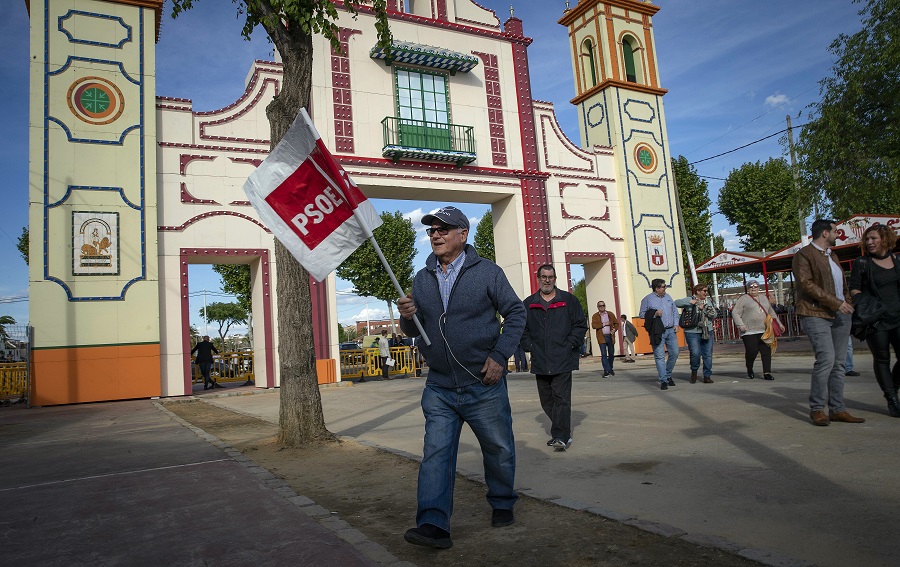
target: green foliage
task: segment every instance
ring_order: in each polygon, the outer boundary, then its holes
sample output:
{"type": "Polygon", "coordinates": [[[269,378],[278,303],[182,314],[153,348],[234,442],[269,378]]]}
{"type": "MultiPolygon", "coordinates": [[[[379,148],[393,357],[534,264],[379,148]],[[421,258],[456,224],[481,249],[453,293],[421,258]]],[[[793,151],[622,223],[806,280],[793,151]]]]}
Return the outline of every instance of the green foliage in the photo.
{"type": "Polygon", "coordinates": [[[798,145],[798,157],[805,188],[822,204],[823,212],[841,220],[857,213],[897,214],[900,210],[900,145],[896,142],[900,131],[900,44],[900,0],[868,0],[860,13],[863,18],[863,29],[851,36],[841,34],[828,48],[836,57],[831,76],[820,81],[821,101],[812,105],[813,111],[810,122],[802,129],[798,145]]]}
{"type": "MultiPolygon", "coordinates": [[[[409,289],[412,282],[416,235],[410,220],[403,217],[401,211],[391,212],[381,212],[382,225],[373,231],[375,237],[385,257],[392,268],[399,283],[404,290],[409,289]]],[[[337,268],[336,272],[339,277],[352,283],[358,295],[369,296],[385,301],[397,300],[398,295],[388,275],[377,256],[371,242],[366,241],[337,268]]]]}
{"type": "Polygon", "coordinates": [[[495,263],[494,233],[493,228],[492,213],[489,209],[483,216],[477,225],[473,243],[473,246],[480,257],[488,259],[495,263]]]}
{"type": "Polygon", "coordinates": [[[586,291],[586,283],[584,278],[576,282],[572,290],[573,295],[578,298],[578,300],[584,312],[586,317],[589,317],[590,315],[588,308],[587,298],[586,291]]]}
{"type": "MultiPolygon", "coordinates": [[[[237,303],[230,303],[214,302],[206,306],[205,313],[205,319],[207,323],[214,323],[218,324],[218,330],[219,338],[223,341],[231,326],[235,324],[246,324],[248,315],[246,311],[237,303]]],[[[204,317],[204,310],[202,307],[199,311],[201,317],[204,317]]]]}
{"type": "MultiPolygon", "coordinates": [[[[245,16],[245,22],[240,35],[249,40],[255,28],[260,25],[264,28],[283,56],[290,43],[290,38],[299,35],[308,36],[321,35],[330,41],[333,50],[341,52],[339,37],[339,27],[336,23],[339,16],[336,5],[331,1],[315,0],[231,0],[236,6],[238,17],[245,16]]],[[[392,38],[386,14],[386,0],[344,0],[344,7],[356,18],[358,6],[370,6],[376,17],[375,27],[378,35],[378,46],[390,49],[392,38]]],[[[171,0],[171,14],[174,19],[192,8],[196,0],[171,0]]]]}
{"type": "MultiPolygon", "coordinates": [[[[708,192],[708,183],[699,176],[696,170],[683,155],[673,159],[672,163],[684,225],[682,229],[687,235],[694,261],[695,267],[707,257],[707,253],[709,249],[709,238],[711,234],[711,216],[710,207],[711,203],[708,192]]],[[[685,282],[688,289],[692,286],[686,247],[682,247],[682,259],[685,270],[685,282]]]]}
{"type": "Polygon", "coordinates": [[[16,325],[16,320],[12,316],[4,315],[0,317],[0,339],[5,340],[9,338],[8,332],[6,330],[5,325],[16,325]]]}
{"type": "Polygon", "coordinates": [[[22,232],[17,241],[17,250],[20,252],[27,266],[29,262],[29,231],[28,227],[23,227],[22,232]]]}
{"type": "Polygon", "coordinates": [[[250,264],[221,264],[212,266],[213,271],[219,274],[222,282],[222,290],[226,293],[235,295],[241,308],[248,314],[252,312],[252,299],[250,273],[250,264]]]}
{"type": "Polygon", "coordinates": [[[793,188],[793,178],[789,165],[781,158],[771,158],[765,163],[748,163],[731,172],[719,194],[718,208],[734,226],[745,251],[772,251],[782,248],[799,240],[800,235],[796,195],[793,188]]]}

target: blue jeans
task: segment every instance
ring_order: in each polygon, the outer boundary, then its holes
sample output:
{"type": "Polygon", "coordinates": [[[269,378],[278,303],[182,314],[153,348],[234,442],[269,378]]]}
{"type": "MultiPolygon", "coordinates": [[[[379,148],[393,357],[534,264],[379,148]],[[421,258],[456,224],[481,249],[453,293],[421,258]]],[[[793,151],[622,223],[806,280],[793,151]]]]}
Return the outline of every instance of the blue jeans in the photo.
{"type": "Polygon", "coordinates": [[[713,353],[714,337],[711,332],[705,341],[702,337],[702,333],[698,332],[686,332],[684,333],[690,354],[690,368],[693,373],[700,368],[701,356],[703,363],[703,376],[707,377],[711,376],[712,368],[712,357],[713,353]]]}
{"type": "Polygon", "coordinates": [[[854,346],[852,340],[852,338],[848,338],[848,345],[845,364],[845,372],[853,371],[854,367],[853,350],[854,346]]]}
{"type": "Polygon", "coordinates": [[[609,373],[613,371],[613,364],[615,353],[615,347],[612,336],[609,333],[604,335],[605,343],[599,344],[599,349],[601,357],[601,361],[605,372],[609,373]]]}
{"type": "Polygon", "coordinates": [[[417,527],[427,523],[449,531],[453,505],[453,496],[459,441],[463,423],[468,423],[478,440],[482,450],[485,481],[488,488],[487,499],[493,509],[512,509],[518,497],[514,489],[515,469],[515,450],[511,412],[505,379],[492,386],[476,384],[460,388],[442,388],[427,384],[423,391],[421,404],[426,419],[423,458],[419,471],[417,496],[418,502],[416,521],[417,527]]]}
{"type": "Polygon", "coordinates": [[[671,379],[672,373],[678,358],[679,350],[677,336],[674,328],[667,328],[662,334],[660,343],[654,347],[653,352],[659,379],[660,382],[666,382],[671,379]],[[668,358],[666,361],[666,351],[668,351],[668,358]]]}
{"type": "Polygon", "coordinates": [[[827,402],[828,408],[835,413],[846,410],[843,396],[846,355],[848,339],[850,334],[851,316],[838,313],[833,320],[816,317],[800,317],[801,328],[808,337],[815,353],[815,362],[813,368],[809,398],[810,409],[814,411],[824,410],[827,402]]]}

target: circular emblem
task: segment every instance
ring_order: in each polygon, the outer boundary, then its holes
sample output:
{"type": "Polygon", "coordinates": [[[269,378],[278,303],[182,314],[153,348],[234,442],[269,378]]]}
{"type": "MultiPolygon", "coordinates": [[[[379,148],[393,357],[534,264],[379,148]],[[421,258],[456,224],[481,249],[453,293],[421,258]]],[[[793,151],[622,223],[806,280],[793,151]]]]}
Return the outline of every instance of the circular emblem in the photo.
{"type": "Polygon", "coordinates": [[[73,82],[68,91],[67,98],[68,106],[75,116],[87,123],[97,125],[109,124],[119,118],[124,109],[124,97],[116,85],[105,79],[97,77],[84,77],[73,82]]]}
{"type": "Polygon", "coordinates": [[[656,154],[651,146],[643,142],[636,145],[634,152],[635,162],[640,170],[641,170],[645,173],[651,173],[657,168],[657,159],[656,154]]]}

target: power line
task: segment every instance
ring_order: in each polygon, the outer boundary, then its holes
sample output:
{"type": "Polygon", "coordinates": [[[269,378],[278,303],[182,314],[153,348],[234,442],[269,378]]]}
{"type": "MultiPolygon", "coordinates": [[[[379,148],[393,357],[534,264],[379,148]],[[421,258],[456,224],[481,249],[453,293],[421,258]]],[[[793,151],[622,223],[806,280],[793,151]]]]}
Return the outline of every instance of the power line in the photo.
{"type": "MultiPolygon", "coordinates": [[[[785,128],[777,132],[738,147],[719,154],[691,162],[687,165],[693,165],[717,158],[737,151],[778,135],[785,133],[789,129],[785,128]]],[[[798,129],[806,125],[797,125],[798,129]]]]}

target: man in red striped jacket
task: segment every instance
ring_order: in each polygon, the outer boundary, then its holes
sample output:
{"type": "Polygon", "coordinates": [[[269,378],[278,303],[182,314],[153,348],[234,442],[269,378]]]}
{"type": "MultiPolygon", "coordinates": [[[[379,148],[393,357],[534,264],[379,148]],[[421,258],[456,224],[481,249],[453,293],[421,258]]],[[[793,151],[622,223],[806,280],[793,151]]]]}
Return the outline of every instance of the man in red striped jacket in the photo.
{"type": "Polygon", "coordinates": [[[527,312],[526,326],[522,336],[522,347],[531,353],[531,371],[535,374],[541,406],[551,421],[551,438],[547,444],[558,451],[565,451],[572,444],[571,419],[571,397],[572,371],[579,369],[579,354],[587,329],[587,324],[584,310],[575,296],[556,287],[556,275],[554,267],[548,264],[540,267],[537,273],[540,287],[539,291],[523,301],[527,312]]]}

